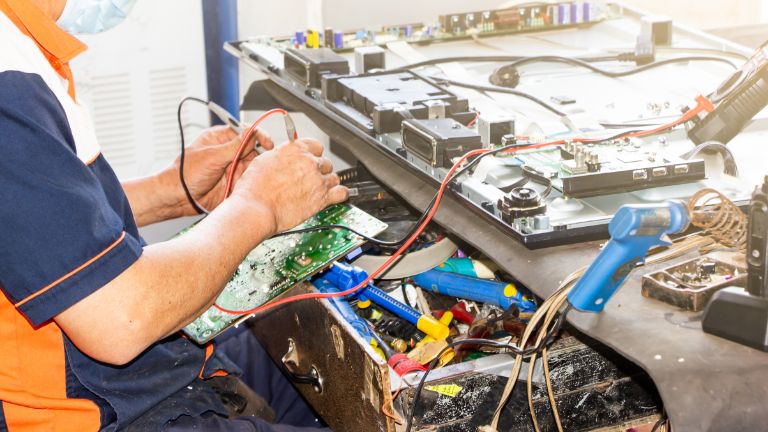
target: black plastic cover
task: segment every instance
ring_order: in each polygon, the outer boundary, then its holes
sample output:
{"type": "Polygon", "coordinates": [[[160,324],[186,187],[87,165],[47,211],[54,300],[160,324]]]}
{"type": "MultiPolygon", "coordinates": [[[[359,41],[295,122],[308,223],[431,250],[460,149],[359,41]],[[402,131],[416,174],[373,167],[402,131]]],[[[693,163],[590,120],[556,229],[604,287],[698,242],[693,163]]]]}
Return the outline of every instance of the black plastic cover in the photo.
{"type": "Polygon", "coordinates": [[[461,156],[473,150],[482,148],[481,138],[478,133],[451,119],[439,119],[429,120],[411,119],[402,122],[402,139],[403,147],[408,151],[436,167],[451,167],[453,158],[461,156]]]}
{"type": "Polygon", "coordinates": [[[306,86],[320,89],[322,76],[329,74],[346,75],[350,73],[349,62],[343,57],[337,54],[331,48],[319,48],[317,49],[289,49],[285,52],[284,57],[285,70],[291,76],[306,86]]]}

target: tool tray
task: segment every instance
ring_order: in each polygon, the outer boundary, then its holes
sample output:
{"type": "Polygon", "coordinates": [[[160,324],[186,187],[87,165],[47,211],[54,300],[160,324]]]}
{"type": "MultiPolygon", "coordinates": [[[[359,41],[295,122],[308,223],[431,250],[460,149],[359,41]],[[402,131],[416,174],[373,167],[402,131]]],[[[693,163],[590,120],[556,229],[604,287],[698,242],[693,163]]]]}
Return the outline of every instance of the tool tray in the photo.
{"type": "Polygon", "coordinates": [[[642,295],[648,298],[652,298],[690,311],[698,312],[704,309],[713,295],[721,289],[732,286],[737,287],[746,287],[747,272],[745,263],[736,263],[729,255],[717,254],[710,254],[683,262],[643,276],[642,285],[642,295]],[[702,269],[709,265],[710,270],[702,274],[702,269]]]}

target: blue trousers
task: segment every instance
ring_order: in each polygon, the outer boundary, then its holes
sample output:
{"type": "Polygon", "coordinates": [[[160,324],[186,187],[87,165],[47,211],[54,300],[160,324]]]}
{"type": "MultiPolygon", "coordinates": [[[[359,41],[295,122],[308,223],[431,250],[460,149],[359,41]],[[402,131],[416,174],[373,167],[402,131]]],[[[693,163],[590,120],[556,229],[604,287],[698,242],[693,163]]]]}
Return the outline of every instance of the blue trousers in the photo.
{"type": "Polygon", "coordinates": [[[244,417],[232,419],[212,414],[195,417],[183,416],[168,425],[165,430],[169,432],[212,431],[255,432],[306,432],[331,431],[323,427],[310,407],[268,355],[248,326],[244,325],[237,329],[231,329],[217,339],[216,355],[225,357],[239,367],[244,372],[240,379],[266,401],[277,415],[275,425],[254,417],[244,417]]]}

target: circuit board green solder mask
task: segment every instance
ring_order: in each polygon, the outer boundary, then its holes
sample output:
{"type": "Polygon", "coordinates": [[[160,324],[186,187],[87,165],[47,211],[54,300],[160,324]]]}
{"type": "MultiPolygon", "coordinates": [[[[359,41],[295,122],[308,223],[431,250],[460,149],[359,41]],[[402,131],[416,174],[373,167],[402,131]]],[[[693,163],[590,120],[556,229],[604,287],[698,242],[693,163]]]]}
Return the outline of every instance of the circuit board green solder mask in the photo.
{"type": "MultiPolygon", "coordinates": [[[[282,295],[295,286],[366,243],[362,237],[342,229],[331,229],[321,231],[283,236],[266,240],[250,253],[238,267],[233,276],[216,301],[217,306],[233,311],[245,311],[256,308],[282,295]]],[[[376,236],[386,229],[387,225],[352,205],[340,204],[325,209],[295,229],[304,229],[318,226],[341,225],[349,227],[369,237],[376,236]]],[[[244,320],[247,316],[229,314],[212,307],[183,330],[193,341],[201,344],[206,343],[231,326],[244,320]]],[[[194,228],[190,227],[179,235],[194,228]]]]}

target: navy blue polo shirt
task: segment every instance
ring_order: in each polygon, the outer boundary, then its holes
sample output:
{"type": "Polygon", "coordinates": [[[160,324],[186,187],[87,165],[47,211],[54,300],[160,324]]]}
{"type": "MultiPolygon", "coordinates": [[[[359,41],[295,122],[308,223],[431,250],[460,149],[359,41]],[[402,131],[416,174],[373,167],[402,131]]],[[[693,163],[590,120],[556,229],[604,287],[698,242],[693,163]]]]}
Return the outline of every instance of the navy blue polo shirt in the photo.
{"type": "Polygon", "coordinates": [[[86,47],[59,28],[32,3],[25,0],[0,0],[0,203],[0,309],[0,430],[116,430],[127,426],[158,405],[170,408],[153,414],[151,423],[142,418],[142,424],[156,426],[184,414],[194,415],[210,410],[224,413],[220,401],[199,379],[221,369],[234,370],[211,355],[212,347],[200,347],[177,334],[155,344],[128,365],[117,367],[95,361],[80,351],[53,321],[56,316],[113,280],[140,258],[144,246],[123,188],[97,145],[93,126],[85,110],[76,102],[67,61],[86,47]]]}

